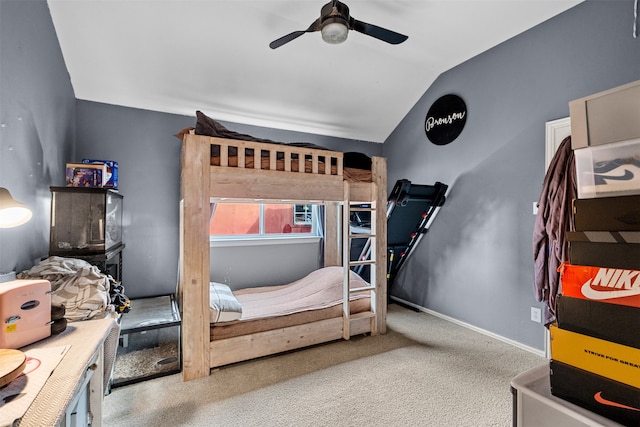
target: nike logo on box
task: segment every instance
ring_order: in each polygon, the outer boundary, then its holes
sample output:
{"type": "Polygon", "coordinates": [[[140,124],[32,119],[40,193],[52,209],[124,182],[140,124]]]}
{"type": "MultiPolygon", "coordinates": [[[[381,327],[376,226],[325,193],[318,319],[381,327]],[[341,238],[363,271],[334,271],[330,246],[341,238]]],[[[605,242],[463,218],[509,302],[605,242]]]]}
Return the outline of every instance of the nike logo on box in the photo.
{"type": "Polygon", "coordinates": [[[626,405],[613,401],[606,399],[601,396],[602,392],[600,391],[594,394],[594,400],[599,403],[608,406],[636,411],[640,411],[640,409],[626,405]]]}
{"type": "Polygon", "coordinates": [[[591,287],[591,279],[583,284],[581,291],[584,296],[589,299],[596,300],[600,300],[626,297],[640,295],[640,288],[627,289],[617,290],[608,290],[604,291],[595,289],[591,287]]]}
{"type": "Polygon", "coordinates": [[[626,181],[634,179],[634,174],[632,171],[625,169],[623,175],[614,175],[594,174],[595,185],[603,185],[607,184],[607,180],[626,181]]]}

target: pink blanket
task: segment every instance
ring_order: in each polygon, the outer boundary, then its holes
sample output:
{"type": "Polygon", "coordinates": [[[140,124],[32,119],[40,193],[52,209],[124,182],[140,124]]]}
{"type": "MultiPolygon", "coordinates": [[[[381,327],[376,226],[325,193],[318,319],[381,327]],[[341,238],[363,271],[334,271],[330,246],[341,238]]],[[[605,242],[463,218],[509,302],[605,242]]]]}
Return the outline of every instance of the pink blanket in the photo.
{"type": "MultiPolygon", "coordinates": [[[[301,279],[286,285],[243,289],[233,292],[242,306],[242,315],[241,320],[247,320],[280,316],[310,310],[325,308],[341,304],[343,300],[343,267],[326,267],[313,272],[301,279]]],[[[350,284],[352,289],[370,285],[355,273],[350,270],[350,284]]],[[[350,295],[350,300],[354,300],[369,297],[369,292],[357,292],[350,295]]]]}

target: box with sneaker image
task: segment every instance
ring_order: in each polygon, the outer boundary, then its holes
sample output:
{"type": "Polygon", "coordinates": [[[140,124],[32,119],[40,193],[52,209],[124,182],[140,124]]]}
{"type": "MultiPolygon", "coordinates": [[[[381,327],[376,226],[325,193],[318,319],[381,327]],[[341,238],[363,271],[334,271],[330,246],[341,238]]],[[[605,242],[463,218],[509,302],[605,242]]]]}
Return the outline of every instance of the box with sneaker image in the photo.
{"type": "Polygon", "coordinates": [[[636,139],[574,150],[578,197],[580,199],[603,197],[608,197],[640,194],[640,138],[636,139]]]}
{"type": "Polygon", "coordinates": [[[624,425],[631,426],[640,425],[640,389],[627,385],[551,359],[550,366],[550,386],[552,395],[568,401],[624,425]]]}

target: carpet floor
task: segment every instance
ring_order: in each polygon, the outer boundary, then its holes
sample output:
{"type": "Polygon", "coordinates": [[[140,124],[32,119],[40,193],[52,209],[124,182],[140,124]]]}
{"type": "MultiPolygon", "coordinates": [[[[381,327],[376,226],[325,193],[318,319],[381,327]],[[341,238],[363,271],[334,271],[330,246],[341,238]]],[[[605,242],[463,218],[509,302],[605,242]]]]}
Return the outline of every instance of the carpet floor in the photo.
{"type": "Polygon", "coordinates": [[[365,426],[510,426],[512,415],[511,379],[521,373],[546,362],[543,357],[425,313],[415,312],[391,303],[388,315],[388,331],[385,335],[356,337],[348,341],[339,341],[217,369],[210,376],[184,383],[180,373],[114,389],[105,399],[103,423],[106,427],[143,426],[365,426]]]}

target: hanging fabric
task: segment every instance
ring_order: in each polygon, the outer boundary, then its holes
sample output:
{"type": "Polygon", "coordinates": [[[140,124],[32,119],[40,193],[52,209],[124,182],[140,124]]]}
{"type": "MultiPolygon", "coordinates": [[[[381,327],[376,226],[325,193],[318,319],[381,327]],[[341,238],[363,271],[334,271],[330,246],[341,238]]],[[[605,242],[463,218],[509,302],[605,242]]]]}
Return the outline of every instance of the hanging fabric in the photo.
{"type": "Polygon", "coordinates": [[[535,220],[533,236],[533,249],[535,269],[534,274],[534,290],[537,301],[544,302],[544,322],[547,326],[555,321],[555,304],[557,295],[560,291],[558,269],[561,263],[569,259],[567,232],[575,230],[572,213],[572,201],[577,197],[576,174],[574,155],[571,145],[571,136],[562,141],[551,162],[544,179],[542,191],[538,203],[538,212],[535,220]]]}

